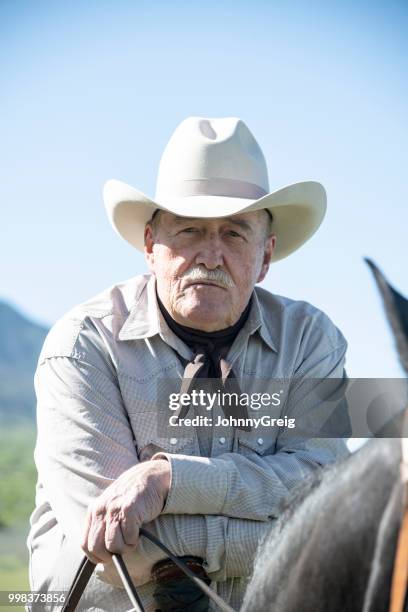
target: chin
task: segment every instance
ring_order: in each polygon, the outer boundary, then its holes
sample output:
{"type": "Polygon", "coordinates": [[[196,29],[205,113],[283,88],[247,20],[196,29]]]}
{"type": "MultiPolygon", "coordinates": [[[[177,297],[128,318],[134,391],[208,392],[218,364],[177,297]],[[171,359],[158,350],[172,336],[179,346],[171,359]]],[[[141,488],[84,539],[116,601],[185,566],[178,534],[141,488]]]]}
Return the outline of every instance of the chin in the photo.
{"type": "Polygon", "coordinates": [[[197,304],[193,305],[190,305],[182,310],[182,315],[185,320],[187,325],[198,329],[210,327],[212,331],[216,328],[221,329],[228,326],[227,322],[224,326],[224,322],[226,319],[226,313],[218,311],[214,304],[209,305],[197,304]]]}

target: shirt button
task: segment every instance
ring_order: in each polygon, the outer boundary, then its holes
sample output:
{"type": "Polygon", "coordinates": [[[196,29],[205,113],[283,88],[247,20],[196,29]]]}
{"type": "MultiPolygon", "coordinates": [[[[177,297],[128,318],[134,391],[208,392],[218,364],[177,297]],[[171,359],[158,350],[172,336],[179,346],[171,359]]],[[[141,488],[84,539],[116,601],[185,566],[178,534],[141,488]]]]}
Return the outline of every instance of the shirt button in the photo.
{"type": "Polygon", "coordinates": [[[221,444],[225,444],[226,440],[226,438],[224,437],[220,437],[219,439],[219,443],[221,444]]]}
{"type": "Polygon", "coordinates": [[[170,444],[173,445],[177,444],[177,438],[171,438],[170,440],[170,444]]]}
{"type": "Polygon", "coordinates": [[[263,438],[258,438],[257,441],[258,445],[263,445],[264,441],[263,438]]]}

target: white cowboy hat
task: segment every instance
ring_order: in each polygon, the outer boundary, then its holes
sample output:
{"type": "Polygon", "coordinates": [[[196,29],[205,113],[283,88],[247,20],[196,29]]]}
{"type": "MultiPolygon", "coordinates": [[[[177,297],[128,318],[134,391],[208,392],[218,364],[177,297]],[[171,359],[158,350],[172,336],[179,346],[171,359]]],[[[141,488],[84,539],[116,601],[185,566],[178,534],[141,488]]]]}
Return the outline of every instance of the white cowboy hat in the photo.
{"type": "Polygon", "coordinates": [[[182,216],[207,218],[228,216],[260,209],[268,209],[273,215],[273,230],[277,237],[273,261],[284,258],[304,244],[318,229],[324,217],[326,209],[326,194],[322,185],[314,181],[301,182],[270,192],[265,158],[258,143],[243,121],[234,117],[212,119],[199,117],[190,117],[183,121],[174,132],[163,153],[160,164],[154,200],[120,180],[110,180],[105,184],[103,197],[109,218],[115,230],[126,240],[140,251],[144,249],[144,226],[155,210],[160,209],[182,216]]]}

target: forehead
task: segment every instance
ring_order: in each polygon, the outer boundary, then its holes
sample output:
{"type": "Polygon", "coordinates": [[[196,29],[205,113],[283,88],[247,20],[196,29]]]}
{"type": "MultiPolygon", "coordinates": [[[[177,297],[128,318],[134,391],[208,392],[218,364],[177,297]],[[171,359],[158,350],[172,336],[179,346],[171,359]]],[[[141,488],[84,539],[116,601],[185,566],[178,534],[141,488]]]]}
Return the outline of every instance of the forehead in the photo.
{"type": "Polygon", "coordinates": [[[198,223],[201,225],[215,226],[213,225],[221,226],[225,224],[235,225],[243,230],[251,232],[257,228],[262,220],[264,212],[263,210],[258,210],[225,217],[214,217],[207,218],[188,216],[181,216],[171,213],[163,211],[163,214],[166,218],[166,223],[170,223],[173,225],[183,225],[190,222],[198,223]]]}

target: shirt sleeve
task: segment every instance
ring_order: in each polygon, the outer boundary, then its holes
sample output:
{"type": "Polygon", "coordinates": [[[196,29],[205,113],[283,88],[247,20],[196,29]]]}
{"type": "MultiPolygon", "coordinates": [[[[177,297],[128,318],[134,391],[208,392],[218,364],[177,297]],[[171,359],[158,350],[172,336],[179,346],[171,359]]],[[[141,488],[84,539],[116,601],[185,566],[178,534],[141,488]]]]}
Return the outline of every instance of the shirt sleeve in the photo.
{"type": "Polygon", "coordinates": [[[212,514],[258,521],[267,521],[278,516],[284,499],[295,485],[312,474],[315,470],[349,454],[345,438],[350,435],[348,408],[345,401],[331,402],[323,393],[339,396],[347,381],[344,367],[347,344],[344,339],[338,346],[331,348],[326,352],[322,351],[322,345],[316,344],[298,368],[287,400],[286,415],[297,418],[304,424],[309,417],[317,430],[325,428],[330,420],[334,437],[327,437],[327,429],[323,438],[310,435],[298,437],[283,428],[277,439],[275,453],[265,456],[253,452],[250,457],[234,452],[225,453],[215,458],[210,458],[159,453],[154,456],[159,458],[165,454],[172,466],[172,479],[164,513],[178,513],[182,512],[212,514]],[[337,379],[331,384],[321,385],[329,379],[337,379]]]}
{"type": "MultiPolygon", "coordinates": [[[[112,368],[99,354],[95,354],[91,364],[82,358],[60,356],[48,357],[38,366],[35,378],[37,398],[37,420],[38,432],[35,455],[39,478],[44,488],[50,505],[65,536],[80,546],[88,506],[108,486],[126,470],[138,463],[138,459],[131,427],[112,368]]],[[[247,554],[252,550],[254,555],[262,530],[250,521],[229,521],[222,517],[190,516],[185,509],[177,516],[162,515],[147,526],[178,556],[192,554],[204,558],[213,579],[218,580],[250,574],[253,558],[247,554]],[[248,553],[242,554],[243,542],[248,546],[248,553]]],[[[141,538],[135,551],[124,557],[131,575],[137,585],[149,582],[152,565],[165,556],[156,546],[141,538]]],[[[113,564],[98,564],[96,576],[114,586],[122,586],[113,564]]]]}

